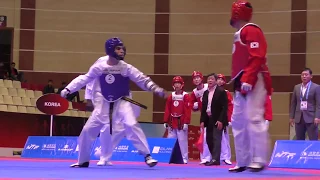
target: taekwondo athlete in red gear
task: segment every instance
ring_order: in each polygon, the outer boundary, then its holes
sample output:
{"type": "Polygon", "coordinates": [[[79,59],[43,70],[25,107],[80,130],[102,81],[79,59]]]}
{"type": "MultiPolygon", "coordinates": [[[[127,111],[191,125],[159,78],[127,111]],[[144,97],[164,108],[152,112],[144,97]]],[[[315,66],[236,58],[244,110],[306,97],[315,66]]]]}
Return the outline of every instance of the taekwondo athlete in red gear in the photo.
{"type": "Polygon", "coordinates": [[[166,102],[164,118],[164,126],[168,131],[168,138],[178,138],[179,145],[184,163],[187,164],[188,162],[188,124],[190,124],[191,113],[189,95],[187,92],[183,91],[184,82],[181,76],[177,76],[173,78],[172,84],[174,91],[167,99],[166,102]]]}
{"type": "Polygon", "coordinates": [[[231,172],[242,172],[248,168],[255,173],[264,169],[268,160],[267,156],[268,148],[268,129],[264,119],[265,105],[265,100],[267,95],[271,95],[271,79],[266,57],[267,49],[267,43],[264,34],[259,26],[250,22],[253,9],[250,3],[242,0],[232,3],[232,11],[230,25],[236,29],[237,31],[234,36],[234,41],[232,53],[232,68],[231,79],[234,83],[235,92],[234,99],[234,107],[232,117],[232,127],[234,138],[237,166],[228,170],[231,172]],[[252,161],[249,149],[250,149],[250,143],[252,151],[252,161]]]}
{"type": "MultiPolygon", "coordinates": [[[[83,128],[78,140],[79,148],[78,162],[70,166],[73,167],[88,167],[90,159],[90,151],[93,144],[100,131],[105,124],[113,125],[114,121],[122,120],[124,124],[126,136],[136,148],[145,158],[146,164],[153,168],[158,162],[150,156],[150,150],[147,142],[146,137],[136,119],[131,103],[123,99],[123,97],[129,97],[130,93],[129,84],[130,84],[130,80],[134,82],[141,88],[146,91],[151,91],[161,97],[166,97],[166,91],[157,85],[147,76],[133,66],[121,60],[124,54],[123,48],[124,43],[117,37],[106,40],[105,47],[107,55],[100,58],[99,62],[91,66],[87,73],[76,78],[61,91],[61,96],[65,97],[69,94],[77,91],[89,83],[93,81],[92,96],[94,109],[90,117],[83,128]]],[[[109,142],[111,142],[111,134],[109,134],[109,142]]]]}
{"type": "MultiPolygon", "coordinates": [[[[202,104],[202,99],[203,93],[207,90],[208,86],[208,84],[207,83],[203,83],[203,75],[202,73],[198,71],[194,71],[192,74],[192,76],[193,84],[197,87],[193,89],[193,90],[190,97],[190,106],[191,106],[193,111],[195,112],[200,110],[201,112],[202,104]]],[[[204,130],[204,138],[203,149],[203,153],[200,153],[200,164],[206,164],[206,163],[211,161],[212,157],[206,141],[206,128],[202,129],[201,130],[201,131],[204,130]]]]}
{"type": "MultiPolygon", "coordinates": [[[[222,160],[225,164],[230,165],[232,165],[232,162],[230,161],[231,157],[231,150],[229,136],[229,127],[227,126],[223,132],[222,136],[221,147],[221,153],[220,160],[222,160]]],[[[231,124],[231,117],[233,109],[233,98],[231,93],[227,90],[225,90],[227,94],[228,98],[228,111],[227,113],[229,125],[231,124]]],[[[218,77],[217,82],[218,86],[224,87],[226,80],[225,76],[223,74],[219,74],[217,75],[218,77]]]]}

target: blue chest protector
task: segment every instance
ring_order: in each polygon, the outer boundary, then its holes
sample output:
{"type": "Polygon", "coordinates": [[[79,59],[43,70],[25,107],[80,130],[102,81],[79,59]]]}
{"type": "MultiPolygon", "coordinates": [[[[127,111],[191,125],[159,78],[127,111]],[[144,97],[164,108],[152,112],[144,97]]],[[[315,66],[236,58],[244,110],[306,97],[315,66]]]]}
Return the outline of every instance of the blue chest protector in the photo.
{"type": "Polygon", "coordinates": [[[99,79],[100,81],[101,90],[102,94],[107,101],[110,102],[114,102],[125,96],[129,96],[130,92],[130,86],[129,88],[130,83],[130,79],[127,77],[125,77],[120,74],[114,74],[111,73],[107,74],[102,74],[99,79]]]}

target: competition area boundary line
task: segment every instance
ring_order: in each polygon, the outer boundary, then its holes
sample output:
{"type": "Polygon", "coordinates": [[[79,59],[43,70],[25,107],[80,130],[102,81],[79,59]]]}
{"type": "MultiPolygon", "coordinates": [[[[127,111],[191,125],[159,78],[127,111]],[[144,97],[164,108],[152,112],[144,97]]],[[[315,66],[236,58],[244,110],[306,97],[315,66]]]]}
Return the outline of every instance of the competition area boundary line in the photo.
{"type": "MultiPolygon", "coordinates": [[[[22,10],[37,11],[56,12],[75,13],[83,13],[102,14],[119,14],[138,15],[150,15],[161,14],[180,15],[230,15],[230,11],[224,12],[129,12],[131,11],[123,12],[119,11],[121,12],[96,11],[92,10],[88,11],[80,10],[72,10],[64,9],[66,10],[50,9],[30,8],[17,8],[5,7],[1,6],[0,9],[16,10],[20,9],[22,10]]],[[[302,12],[319,12],[320,10],[320,9],[311,9],[309,10],[283,10],[259,11],[255,11],[254,14],[262,14],[281,13],[302,12]]]]}

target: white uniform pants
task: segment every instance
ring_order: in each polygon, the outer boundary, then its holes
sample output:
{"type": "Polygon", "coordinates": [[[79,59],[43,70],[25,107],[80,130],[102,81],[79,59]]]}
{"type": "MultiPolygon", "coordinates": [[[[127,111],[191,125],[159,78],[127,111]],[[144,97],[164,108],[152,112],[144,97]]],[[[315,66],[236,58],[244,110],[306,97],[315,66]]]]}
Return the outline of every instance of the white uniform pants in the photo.
{"type": "MultiPolygon", "coordinates": [[[[110,123],[109,114],[109,107],[110,103],[106,101],[103,97],[101,93],[96,92],[93,100],[94,109],[90,117],[83,128],[78,140],[79,145],[79,149],[78,162],[80,164],[85,162],[89,162],[90,158],[90,151],[93,144],[103,126],[110,123]]],[[[138,123],[132,106],[129,102],[123,100],[119,100],[114,103],[113,117],[113,121],[118,121],[122,120],[126,133],[127,139],[131,141],[138,151],[144,156],[150,153],[149,147],[147,142],[146,137],[138,123]]],[[[107,142],[111,142],[111,134],[104,136],[107,142]]]]}
{"type": "Polygon", "coordinates": [[[242,96],[240,92],[236,91],[233,102],[234,106],[232,117],[232,129],[234,137],[235,149],[237,165],[238,167],[248,166],[251,162],[261,163],[265,164],[267,162],[268,142],[268,128],[265,122],[264,116],[266,91],[263,78],[261,73],[259,73],[257,82],[253,90],[247,93],[246,97],[242,96]],[[253,151],[251,156],[250,149],[253,151]]]}
{"type": "Polygon", "coordinates": [[[110,141],[110,129],[109,131],[110,126],[108,125],[106,125],[101,129],[100,134],[100,140],[101,150],[100,157],[100,161],[110,161],[113,151],[115,148],[121,141],[125,136],[125,130],[124,125],[120,122],[116,122],[114,123],[113,124],[113,129],[112,133],[111,142],[110,141]]]}
{"type": "Polygon", "coordinates": [[[200,161],[203,162],[207,162],[211,161],[211,154],[206,141],[206,128],[204,128],[204,136],[203,149],[203,153],[200,153],[200,161]]]}
{"type": "Polygon", "coordinates": [[[183,160],[186,164],[188,161],[188,129],[186,130],[180,130],[168,128],[168,138],[177,138],[179,143],[179,145],[181,152],[183,160]]]}
{"type": "Polygon", "coordinates": [[[220,160],[231,160],[231,150],[229,138],[229,127],[226,127],[226,131],[223,131],[221,145],[221,151],[220,160]]]}
{"type": "MultiPolygon", "coordinates": [[[[124,125],[122,121],[116,121],[113,123],[113,127],[111,141],[110,143],[110,136],[109,138],[110,132],[110,125],[108,124],[103,127],[100,131],[100,142],[101,148],[100,157],[100,161],[110,161],[113,151],[115,148],[121,141],[126,135],[126,133],[124,125]]],[[[140,115],[140,107],[137,106],[133,104],[131,104],[134,113],[136,118],[138,118],[140,115]]]]}

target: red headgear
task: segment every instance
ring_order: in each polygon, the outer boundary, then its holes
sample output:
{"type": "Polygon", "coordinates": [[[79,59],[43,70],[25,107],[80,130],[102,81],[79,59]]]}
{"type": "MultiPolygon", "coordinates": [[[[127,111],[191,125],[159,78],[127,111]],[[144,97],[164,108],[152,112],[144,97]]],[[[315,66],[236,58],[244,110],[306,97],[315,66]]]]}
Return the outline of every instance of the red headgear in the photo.
{"type": "Polygon", "coordinates": [[[181,83],[181,89],[182,89],[184,85],[184,81],[182,77],[180,76],[175,76],[172,81],[173,90],[174,88],[175,90],[174,85],[176,83],[181,83]]]}
{"type": "Polygon", "coordinates": [[[192,74],[192,79],[193,79],[198,76],[199,76],[202,82],[203,79],[203,74],[199,71],[194,71],[192,74]]]}
{"type": "Polygon", "coordinates": [[[241,20],[246,21],[250,21],[252,17],[252,13],[253,9],[250,3],[243,0],[238,0],[232,4],[232,13],[230,23],[231,26],[237,21],[241,20]]]}
{"type": "Polygon", "coordinates": [[[218,74],[218,76],[217,74],[218,78],[220,78],[224,80],[226,83],[226,79],[224,75],[222,74],[218,74]]]}

